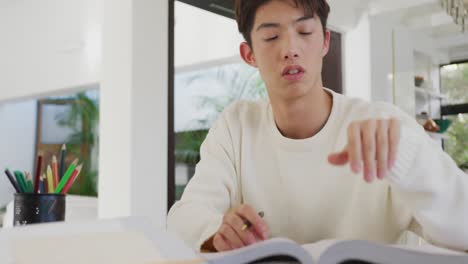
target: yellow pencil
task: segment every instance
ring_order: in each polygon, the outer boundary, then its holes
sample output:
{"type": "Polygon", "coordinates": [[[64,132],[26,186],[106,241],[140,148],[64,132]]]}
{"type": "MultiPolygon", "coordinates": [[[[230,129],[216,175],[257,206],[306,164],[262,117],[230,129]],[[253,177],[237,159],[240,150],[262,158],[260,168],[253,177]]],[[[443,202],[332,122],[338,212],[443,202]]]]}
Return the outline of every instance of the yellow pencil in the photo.
{"type": "Polygon", "coordinates": [[[48,191],[49,193],[53,193],[54,191],[54,183],[52,174],[52,170],[50,166],[51,165],[48,165],[47,170],[47,177],[48,187],[48,191]]]}

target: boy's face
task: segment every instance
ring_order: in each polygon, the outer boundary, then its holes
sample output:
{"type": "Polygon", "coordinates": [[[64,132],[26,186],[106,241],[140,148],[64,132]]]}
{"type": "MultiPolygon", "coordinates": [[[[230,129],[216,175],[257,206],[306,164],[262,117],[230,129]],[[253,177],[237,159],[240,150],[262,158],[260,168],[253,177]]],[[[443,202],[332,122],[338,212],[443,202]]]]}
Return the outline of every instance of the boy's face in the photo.
{"type": "Polygon", "coordinates": [[[273,0],[258,8],[251,34],[252,50],[247,43],[242,43],[240,48],[242,58],[250,65],[258,68],[261,75],[266,84],[270,98],[280,98],[285,100],[298,98],[307,94],[318,85],[321,85],[322,58],[327,54],[329,45],[330,33],[323,34],[322,25],[318,16],[306,17],[302,8],[296,7],[292,0],[273,0]]]}

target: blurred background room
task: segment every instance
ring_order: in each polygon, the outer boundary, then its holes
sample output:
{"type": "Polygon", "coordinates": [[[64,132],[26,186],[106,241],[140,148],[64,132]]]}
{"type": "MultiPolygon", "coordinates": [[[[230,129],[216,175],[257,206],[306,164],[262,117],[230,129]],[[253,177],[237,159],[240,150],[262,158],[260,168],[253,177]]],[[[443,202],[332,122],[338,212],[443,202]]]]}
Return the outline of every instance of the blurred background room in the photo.
{"type": "MultiPolygon", "coordinates": [[[[78,157],[85,165],[82,174],[67,196],[67,221],[75,221],[136,215],[148,216],[164,227],[167,210],[180,197],[200,158],[199,148],[213,122],[226,106],[238,99],[255,100],[267,97],[264,84],[257,70],[243,63],[238,52],[242,36],[238,33],[231,0],[185,0],[153,1],[131,0],[116,1],[106,0],[0,0],[0,124],[0,167],[33,172],[36,154],[42,153],[46,165],[65,143],[67,148],[66,164],[78,157]]],[[[324,62],[323,77],[325,86],[343,94],[372,101],[385,101],[396,105],[415,118],[427,132],[456,162],[463,170],[468,171],[468,26],[468,0],[330,0],[331,10],[329,28],[332,32],[331,49],[324,62]]],[[[12,223],[8,216],[14,191],[5,177],[0,177],[0,222],[7,227],[12,223]]]]}

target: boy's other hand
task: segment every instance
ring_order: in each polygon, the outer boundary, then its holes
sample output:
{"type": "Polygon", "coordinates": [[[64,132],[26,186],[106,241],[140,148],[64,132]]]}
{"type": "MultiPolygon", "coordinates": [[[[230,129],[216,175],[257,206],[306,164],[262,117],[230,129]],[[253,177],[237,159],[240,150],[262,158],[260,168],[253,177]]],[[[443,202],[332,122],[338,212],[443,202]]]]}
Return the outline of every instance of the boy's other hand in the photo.
{"type": "Polygon", "coordinates": [[[376,177],[381,180],[386,176],[388,171],[394,166],[398,146],[400,139],[400,121],[394,118],[390,119],[373,119],[353,122],[349,125],[347,133],[348,135],[348,142],[343,151],[329,155],[328,160],[331,164],[339,166],[350,163],[351,170],[356,173],[360,173],[364,164],[363,176],[367,182],[371,182],[376,177]]]}

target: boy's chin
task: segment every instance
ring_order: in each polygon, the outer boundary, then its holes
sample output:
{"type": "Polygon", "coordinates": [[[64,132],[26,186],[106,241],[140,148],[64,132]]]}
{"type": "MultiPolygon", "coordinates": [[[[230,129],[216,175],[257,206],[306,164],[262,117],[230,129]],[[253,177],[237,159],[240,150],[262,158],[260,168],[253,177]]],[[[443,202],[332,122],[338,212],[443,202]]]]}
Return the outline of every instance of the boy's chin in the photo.
{"type": "Polygon", "coordinates": [[[299,84],[291,84],[284,87],[278,88],[280,89],[279,94],[282,100],[294,100],[303,98],[310,94],[313,88],[309,87],[308,87],[303,84],[297,83],[299,84]]]}

